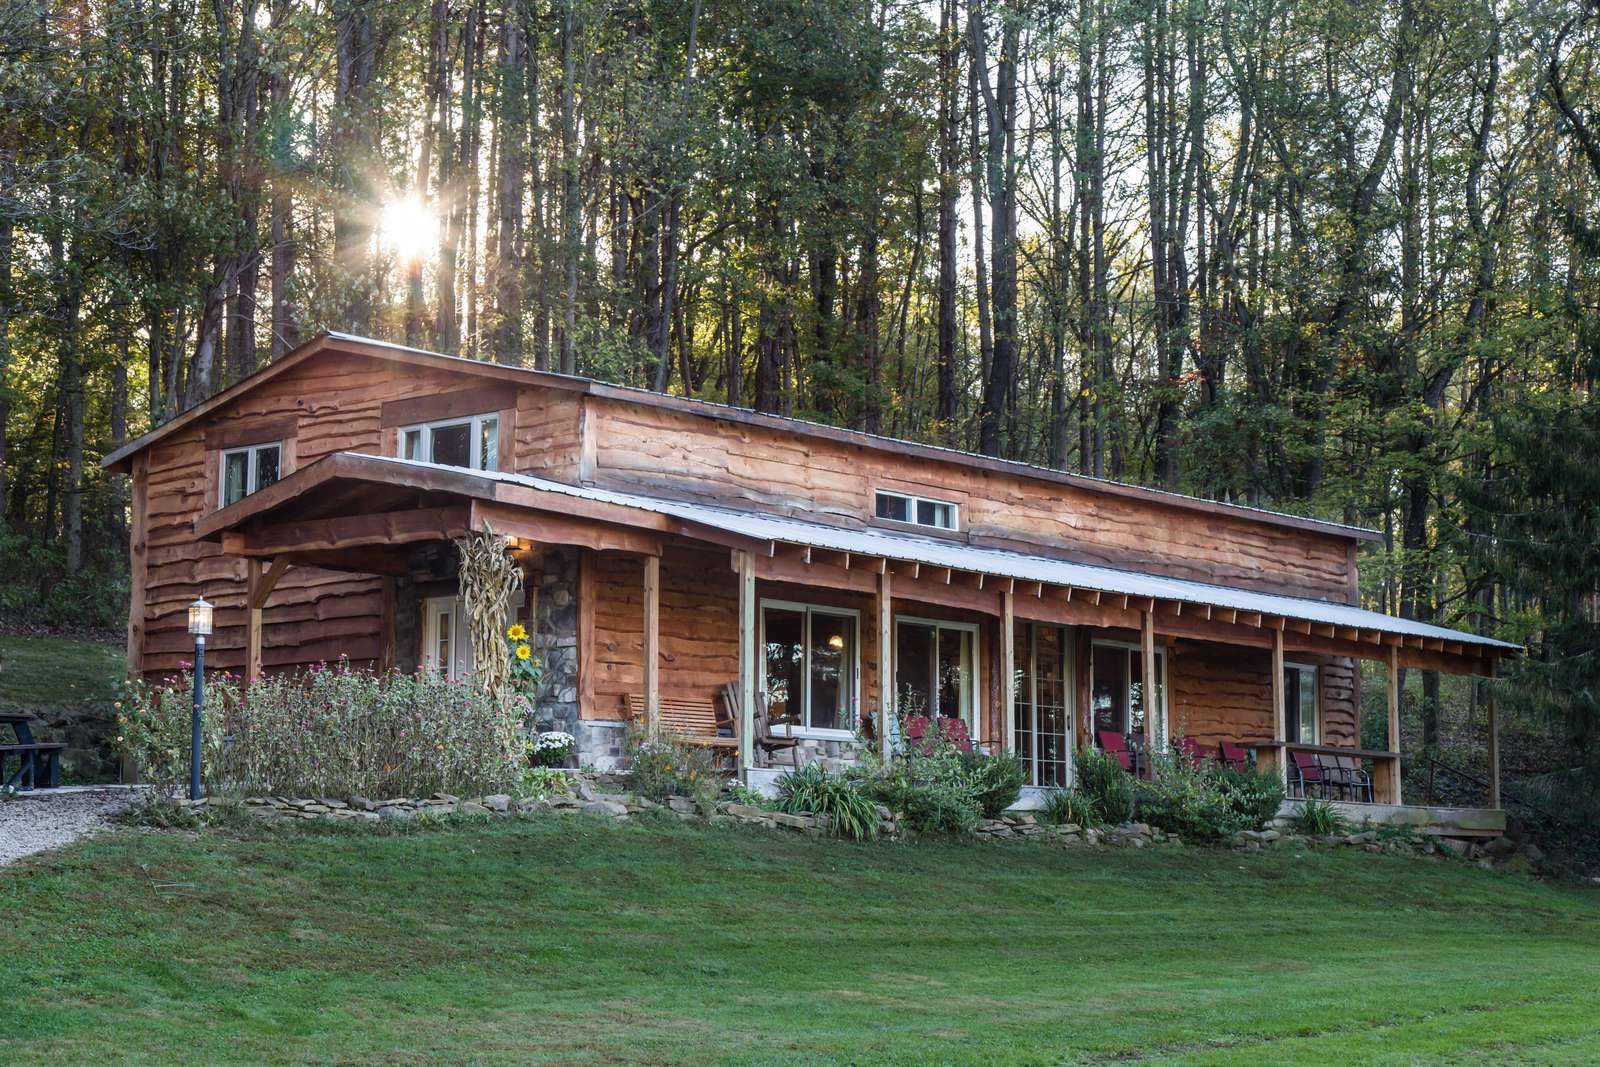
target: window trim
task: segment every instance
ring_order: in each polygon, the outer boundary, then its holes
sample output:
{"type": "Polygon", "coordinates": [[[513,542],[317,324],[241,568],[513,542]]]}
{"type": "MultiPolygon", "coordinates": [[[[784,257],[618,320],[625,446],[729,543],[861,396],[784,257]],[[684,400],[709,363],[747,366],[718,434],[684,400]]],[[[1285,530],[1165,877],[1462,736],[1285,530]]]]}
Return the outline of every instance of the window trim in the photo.
{"type": "Polygon", "coordinates": [[[219,509],[228,507],[245,499],[259,491],[259,453],[264,450],[277,449],[279,467],[278,480],[282,480],[288,473],[285,469],[285,448],[283,439],[278,439],[218,450],[217,473],[217,499],[219,509]],[[238,500],[230,502],[226,499],[227,485],[227,462],[229,455],[246,454],[246,486],[244,494],[238,500]]]}
{"type": "MultiPolygon", "coordinates": [[[[805,719],[809,722],[811,708],[810,695],[811,674],[810,663],[810,616],[812,612],[852,619],[855,629],[852,662],[852,680],[849,690],[850,707],[843,710],[852,723],[858,722],[861,705],[861,670],[862,642],[861,613],[859,609],[774,598],[761,598],[758,603],[759,687],[764,700],[768,691],[766,644],[766,616],[768,608],[801,612],[804,616],[805,662],[801,700],[805,719]]],[[[823,740],[854,740],[857,735],[856,729],[822,728],[769,723],[773,735],[823,740]]]]}
{"type": "Polygon", "coordinates": [[[495,420],[496,427],[495,467],[491,469],[478,465],[455,469],[464,469],[498,474],[505,422],[499,409],[468,415],[457,416],[397,426],[395,441],[396,458],[405,459],[406,437],[413,432],[422,432],[427,458],[412,461],[451,467],[455,465],[439,464],[433,459],[433,439],[431,431],[463,425],[468,426],[469,442],[469,459],[481,462],[482,424],[487,420],[495,420]]]}
{"type": "Polygon", "coordinates": [[[960,504],[955,501],[919,495],[891,489],[875,488],[872,511],[873,520],[877,522],[890,523],[898,527],[912,527],[954,533],[961,532],[960,504]],[[929,503],[950,508],[951,525],[946,526],[916,521],[917,507],[921,503],[929,503]],[[890,497],[907,501],[909,520],[902,520],[878,516],[878,502],[881,497],[890,497]]]}
{"type": "Polygon", "coordinates": [[[1321,719],[1322,715],[1321,684],[1321,664],[1302,661],[1284,660],[1283,667],[1286,674],[1291,670],[1310,671],[1312,675],[1313,710],[1312,715],[1312,741],[1306,742],[1288,736],[1288,725],[1287,718],[1289,708],[1286,691],[1284,705],[1280,710],[1284,718],[1283,728],[1286,742],[1291,745],[1322,745],[1321,719]]]}
{"type": "MultiPolygon", "coordinates": [[[[1087,667],[1089,674],[1089,704],[1087,711],[1091,743],[1098,744],[1098,729],[1095,722],[1094,691],[1094,647],[1108,647],[1121,649],[1138,654],[1141,661],[1143,649],[1139,643],[1110,639],[1091,639],[1087,667]]],[[[1161,699],[1160,713],[1165,733],[1170,734],[1170,711],[1171,685],[1165,647],[1158,643],[1153,650],[1159,664],[1161,699]]],[[[1128,685],[1132,685],[1135,679],[1131,671],[1128,676],[1128,685]]],[[[1138,681],[1142,682],[1142,661],[1138,681]]],[[[1131,732],[1132,726],[1130,721],[1125,727],[1131,732]]],[[[1131,699],[1128,708],[1131,713],[1131,699]]]]}
{"type": "MultiPolygon", "coordinates": [[[[895,676],[896,709],[898,713],[898,684],[897,677],[899,668],[898,643],[899,626],[905,623],[966,631],[972,635],[972,670],[967,694],[970,716],[965,719],[971,737],[976,745],[981,721],[983,692],[981,682],[983,660],[982,649],[982,627],[976,623],[907,615],[894,615],[893,622],[895,649],[890,660],[895,676]]],[[[934,647],[937,648],[937,633],[934,647]]]]}

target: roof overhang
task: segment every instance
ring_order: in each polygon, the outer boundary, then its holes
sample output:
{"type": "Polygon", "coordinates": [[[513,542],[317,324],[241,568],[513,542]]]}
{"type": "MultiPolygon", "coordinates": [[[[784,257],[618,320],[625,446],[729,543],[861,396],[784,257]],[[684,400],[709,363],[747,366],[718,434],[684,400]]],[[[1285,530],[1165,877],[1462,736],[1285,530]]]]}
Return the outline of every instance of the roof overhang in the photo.
{"type": "Polygon", "coordinates": [[[1254,645],[1272,644],[1277,630],[1289,649],[1324,651],[1460,673],[1483,673],[1497,657],[1521,651],[1506,642],[1332,602],[1265,593],[877,529],[835,526],[783,516],[556,482],[525,475],[474,471],[357,453],[335,453],[294,472],[275,484],[195,523],[198,537],[221,541],[227,554],[259,558],[286,557],[310,564],[377,573],[405,573],[405,554],[415,542],[459,536],[468,530],[486,530],[532,541],[659,555],[666,537],[681,536],[753,553],[764,559],[766,576],[802,581],[834,572],[855,574],[835,581],[847,588],[871,588],[871,575],[892,569],[931,588],[968,590],[964,603],[993,605],[1002,590],[1020,599],[1020,616],[1094,620],[1102,624],[1137,625],[1142,611],[1153,615],[1165,634],[1254,645]]]}
{"type": "Polygon", "coordinates": [[[1367,528],[1161,490],[927,444],[903,440],[700,400],[604,383],[592,379],[459,357],[342,333],[322,333],[225,390],[110,453],[100,462],[107,470],[128,473],[133,455],[226,406],[247,392],[305,362],[330,352],[360,356],[414,366],[438,368],[488,379],[540,386],[628,404],[656,407],[722,421],[792,433],[900,455],[1022,477],[1175,509],[1259,523],[1350,541],[1380,541],[1382,534],[1367,528]]]}

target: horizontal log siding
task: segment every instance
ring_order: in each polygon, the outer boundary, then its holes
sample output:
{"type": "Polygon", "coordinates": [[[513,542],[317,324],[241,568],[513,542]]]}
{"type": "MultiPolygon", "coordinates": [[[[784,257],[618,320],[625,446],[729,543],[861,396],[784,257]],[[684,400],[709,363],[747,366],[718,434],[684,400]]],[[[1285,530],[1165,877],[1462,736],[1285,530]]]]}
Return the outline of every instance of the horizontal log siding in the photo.
{"type": "MultiPolygon", "coordinates": [[[[1180,641],[1170,659],[1169,704],[1173,736],[1189,736],[1211,746],[1222,740],[1270,740],[1273,736],[1270,677],[1271,653],[1266,650],[1180,641]]],[[[1353,659],[1296,655],[1295,661],[1318,663],[1321,692],[1320,738],[1323,744],[1358,747],[1358,696],[1355,680],[1358,676],[1353,659]]]]}
{"type": "Polygon", "coordinates": [[[587,399],[597,484],[792,514],[818,521],[858,526],[871,520],[875,486],[924,493],[960,503],[962,531],[976,543],[1031,549],[1063,558],[1251,589],[1347,602],[1350,592],[1350,562],[1345,539],[1138,501],[955,464],[882,453],[869,448],[592,397],[587,399]]]}
{"type": "MultiPolygon", "coordinates": [[[[216,463],[205,446],[204,435],[268,420],[295,419],[296,435],[284,473],[338,450],[381,454],[386,444],[380,414],[384,401],[437,395],[469,387],[472,383],[449,371],[423,369],[342,354],[309,362],[242,395],[235,403],[151,448],[146,485],[146,561],[143,646],[135,660],[144,673],[169,673],[193,658],[193,641],[186,632],[186,606],[201,594],[216,605],[216,631],[208,645],[207,665],[239,673],[244,667],[246,566],[243,560],[222,556],[217,545],[194,540],[192,522],[217,507],[216,463]]],[[[263,616],[262,665],[271,670],[337,659],[342,655],[366,665],[381,658],[382,593],[380,579],[303,567],[291,567],[274,588],[263,616]]],[[[515,469],[574,481],[580,445],[578,398],[537,388],[520,390],[513,436],[515,469]]]]}

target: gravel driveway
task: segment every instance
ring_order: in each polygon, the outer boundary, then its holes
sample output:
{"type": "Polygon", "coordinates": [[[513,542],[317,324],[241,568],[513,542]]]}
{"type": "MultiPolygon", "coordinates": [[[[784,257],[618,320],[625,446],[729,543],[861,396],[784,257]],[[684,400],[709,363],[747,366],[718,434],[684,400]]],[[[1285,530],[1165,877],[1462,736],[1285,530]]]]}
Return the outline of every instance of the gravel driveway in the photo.
{"type": "Polygon", "coordinates": [[[40,793],[22,793],[17,799],[0,800],[0,867],[30,854],[66,845],[81,837],[107,829],[112,825],[110,818],[131,802],[134,792],[128,789],[85,789],[40,793]]]}

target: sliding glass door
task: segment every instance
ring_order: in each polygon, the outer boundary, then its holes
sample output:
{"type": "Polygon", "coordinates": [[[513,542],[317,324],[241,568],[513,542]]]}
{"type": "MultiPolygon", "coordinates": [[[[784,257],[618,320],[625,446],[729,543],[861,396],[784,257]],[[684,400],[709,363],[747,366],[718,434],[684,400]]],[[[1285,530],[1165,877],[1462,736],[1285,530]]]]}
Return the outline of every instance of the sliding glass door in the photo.
{"type": "Polygon", "coordinates": [[[897,707],[902,714],[964,719],[971,736],[977,737],[977,625],[913,618],[898,618],[896,622],[896,646],[895,671],[897,707]]]}

